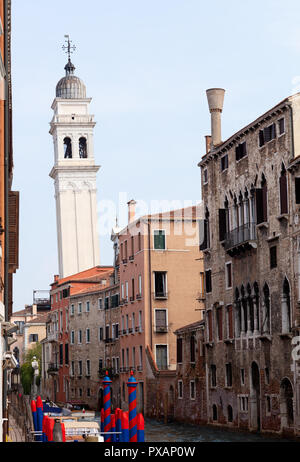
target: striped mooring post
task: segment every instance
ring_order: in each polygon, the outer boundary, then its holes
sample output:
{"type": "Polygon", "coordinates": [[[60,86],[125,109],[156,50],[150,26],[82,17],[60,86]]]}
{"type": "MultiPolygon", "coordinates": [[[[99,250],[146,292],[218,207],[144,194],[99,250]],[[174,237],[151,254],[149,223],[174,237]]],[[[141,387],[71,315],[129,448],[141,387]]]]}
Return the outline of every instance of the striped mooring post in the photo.
{"type": "Polygon", "coordinates": [[[136,394],[136,390],[138,383],[134,377],[133,375],[133,371],[131,371],[131,375],[127,383],[128,388],[129,406],[129,441],[132,442],[137,442],[137,409],[136,394]]]}
{"type": "MultiPolygon", "coordinates": [[[[108,372],[106,372],[106,375],[103,380],[104,394],[103,400],[104,402],[104,432],[106,433],[111,431],[111,397],[110,384],[112,383],[111,379],[108,376],[108,372]]],[[[104,435],[104,441],[107,442],[112,442],[112,440],[111,435],[104,435]]]]}

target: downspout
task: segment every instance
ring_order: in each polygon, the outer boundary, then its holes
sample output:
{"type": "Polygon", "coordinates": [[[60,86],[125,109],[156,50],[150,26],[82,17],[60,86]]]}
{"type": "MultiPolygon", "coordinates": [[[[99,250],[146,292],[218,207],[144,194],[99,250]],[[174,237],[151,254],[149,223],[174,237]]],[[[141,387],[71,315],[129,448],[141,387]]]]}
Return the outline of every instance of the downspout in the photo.
{"type": "Polygon", "coordinates": [[[153,342],[152,323],[152,285],[151,266],[151,243],[150,228],[150,224],[148,219],[148,259],[149,279],[149,297],[150,317],[150,342],[151,352],[153,349],[153,342]]]}
{"type": "MultiPolygon", "coordinates": [[[[9,134],[9,99],[8,76],[8,64],[9,60],[8,51],[9,40],[8,38],[9,34],[8,25],[8,0],[4,0],[4,64],[6,72],[5,81],[4,122],[4,135],[5,139],[4,144],[4,166],[5,188],[4,197],[5,205],[5,234],[4,257],[4,295],[5,317],[5,321],[8,322],[9,285],[9,278],[8,269],[9,261],[8,254],[9,250],[8,241],[9,232],[8,213],[9,176],[9,147],[10,143],[9,134]]],[[[8,418],[7,405],[7,371],[6,368],[3,372],[3,418],[8,418]]],[[[8,431],[7,420],[3,426],[3,441],[6,441],[7,429],[8,431]]],[[[7,337],[4,337],[4,351],[7,351],[8,347],[7,341],[7,337]]],[[[1,359],[1,365],[2,363],[2,357],[1,359]]]]}

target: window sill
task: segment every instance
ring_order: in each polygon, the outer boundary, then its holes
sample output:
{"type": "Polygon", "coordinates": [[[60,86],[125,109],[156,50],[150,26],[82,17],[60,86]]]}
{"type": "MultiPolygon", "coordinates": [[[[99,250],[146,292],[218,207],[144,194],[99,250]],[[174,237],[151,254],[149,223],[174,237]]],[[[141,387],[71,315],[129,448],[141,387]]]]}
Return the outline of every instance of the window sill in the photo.
{"type": "Polygon", "coordinates": [[[276,217],[278,221],[288,221],[289,216],[286,212],[285,214],[282,214],[276,217]]]}
{"type": "Polygon", "coordinates": [[[262,334],[264,335],[260,335],[259,338],[258,336],[259,340],[263,341],[267,341],[272,342],[272,338],[270,334],[262,334]]]}
{"type": "Polygon", "coordinates": [[[288,332],[289,333],[282,333],[278,335],[283,339],[287,338],[288,339],[292,339],[293,337],[292,333],[288,332]]]}
{"type": "Polygon", "coordinates": [[[257,228],[260,229],[264,228],[267,229],[269,228],[269,223],[267,222],[263,222],[259,224],[257,224],[257,228]]]}

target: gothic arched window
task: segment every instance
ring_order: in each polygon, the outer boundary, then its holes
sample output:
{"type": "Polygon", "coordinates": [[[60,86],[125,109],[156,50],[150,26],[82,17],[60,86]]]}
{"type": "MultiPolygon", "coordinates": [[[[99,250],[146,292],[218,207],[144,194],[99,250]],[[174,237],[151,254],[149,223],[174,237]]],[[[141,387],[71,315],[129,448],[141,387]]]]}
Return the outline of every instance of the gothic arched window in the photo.
{"type": "Polygon", "coordinates": [[[287,184],[287,179],[286,170],[284,164],[282,164],[282,167],[280,179],[280,213],[283,214],[287,214],[288,212],[288,203],[287,184]]]}
{"type": "Polygon", "coordinates": [[[79,140],[79,157],[82,158],[87,158],[87,141],[85,137],[81,137],[79,140]]]}
{"type": "Polygon", "coordinates": [[[291,307],[290,290],[290,286],[288,281],[286,277],[283,284],[282,303],[282,333],[289,333],[291,330],[291,307]]]}
{"type": "Polygon", "coordinates": [[[64,158],[72,158],[72,142],[70,138],[69,137],[65,137],[67,138],[64,138],[64,158]]]}
{"type": "Polygon", "coordinates": [[[263,304],[262,323],[262,329],[263,333],[270,333],[270,293],[269,288],[267,284],[265,284],[263,288],[263,304]]]}

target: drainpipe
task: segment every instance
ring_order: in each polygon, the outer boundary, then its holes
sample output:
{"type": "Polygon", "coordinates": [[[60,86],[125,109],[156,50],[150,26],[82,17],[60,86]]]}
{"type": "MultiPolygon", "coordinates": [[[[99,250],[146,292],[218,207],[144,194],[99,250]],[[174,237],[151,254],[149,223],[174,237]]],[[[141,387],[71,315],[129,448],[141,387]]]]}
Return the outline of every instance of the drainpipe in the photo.
{"type": "Polygon", "coordinates": [[[151,352],[153,349],[153,343],[152,324],[152,284],[151,265],[151,243],[150,228],[150,224],[148,220],[148,254],[149,282],[149,296],[150,316],[150,342],[151,352]]]}
{"type": "MultiPolygon", "coordinates": [[[[10,144],[9,133],[9,104],[8,71],[8,46],[9,42],[8,37],[9,32],[8,29],[8,0],[4,0],[4,65],[6,70],[5,83],[4,119],[4,134],[5,138],[4,153],[4,165],[5,187],[5,191],[4,195],[5,199],[5,235],[4,258],[5,256],[4,265],[4,295],[5,317],[5,321],[8,322],[9,285],[8,262],[9,264],[8,255],[8,238],[9,234],[8,229],[8,204],[9,182],[9,148],[10,144]]],[[[3,372],[3,417],[4,419],[8,417],[7,406],[7,371],[6,368],[3,372]]],[[[3,425],[3,441],[6,441],[7,429],[7,420],[3,425]]],[[[4,336],[4,351],[8,350],[7,338],[4,336]]]]}

